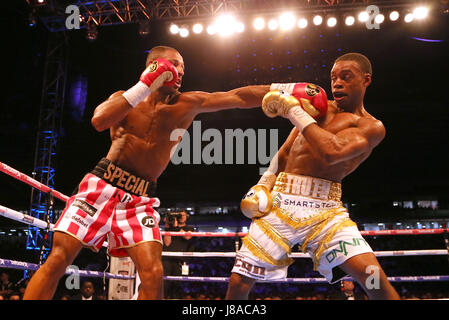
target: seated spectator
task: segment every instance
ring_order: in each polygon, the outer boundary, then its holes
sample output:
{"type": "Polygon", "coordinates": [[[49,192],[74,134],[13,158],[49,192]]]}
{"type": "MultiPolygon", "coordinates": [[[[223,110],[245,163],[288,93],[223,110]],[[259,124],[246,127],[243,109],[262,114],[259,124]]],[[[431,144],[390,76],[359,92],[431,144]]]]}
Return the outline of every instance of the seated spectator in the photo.
{"type": "Polygon", "coordinates": [[[2,295],[5,299],[9,297],[13,292],[14,287],[13,283],[9,281],[9,274],[3,271],[0,275],[0,295],[2,295]]]}
{"type": "Polygon", "coordinates": [[[97,300],[95,296],[95,290],[92,282],[88,281],[84,281],[81,286],[80,293],[72,297],[71,300],[97,300]]]}
{"type": "Polygon", "coordinates": [[[365,300],[365,296],[364,292],[360,292],[360,291],[355,289],[355,283],[351,280],[341,280],[340,283],[341,283],[341,287],[340,291],[333,295],[331,295],[331,299],[334,300],[365,300]]]}

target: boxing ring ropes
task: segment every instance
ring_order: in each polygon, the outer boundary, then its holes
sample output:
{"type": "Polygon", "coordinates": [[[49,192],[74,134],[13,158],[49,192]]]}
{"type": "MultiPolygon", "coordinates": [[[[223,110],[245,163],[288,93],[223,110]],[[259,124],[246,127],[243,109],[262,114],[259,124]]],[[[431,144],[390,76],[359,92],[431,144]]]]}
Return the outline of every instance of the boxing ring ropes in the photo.
{"type": "MultiPolygon", "coordinates": [[[[69,197],[53,189],[20,172],[1,162],[0,163],[0,171],[41,191],[49,194],[65,202],[69,199],[69,197]]],[[[47,222],[0,205],[0,215],[10,219],[40,228],[52,231],[54,225],[47,222]]],[[[360,231],[363,236],[406,235],[416,235],[443,234],[447,235],[449,228],[441,228],[437,229],[419,229],[364,231],[360,231]]],[[[422,256],[449,255],[449,247],[445,249],[421,250],[387,251],[374,251],[375,257],[412,256],[422,256]]],[[[96,271],[80,270],[69,267],[65,270],[67,275],[77,273],[79,276],[126,280],[136,279],[134,275],[122,275],[96,271]]],[[[162,256],[203,258],[222,257],[231,258],[235,257],[236,252],[163,252],[162,256]]],[[[240,232],[236,233],[230,232],[226,233],[214,232],[173,232],[161,231],[161,235],[203,237],[243,237],[248,233],[240,232]]],[[[449,275],[430,275],[426,276],[398,276],[388,277],[389,281],[394,282],[410,282],[449,281],[449,275]]],[[[229,278],[225,277],[172,276],[164,276],[165,280],[175,281],[206,282],[227,282],[229,278]]],[[[5,268],[25,270],[36,270],[41,266],[31,263],[0,258],[0,268],[5,268]]],[[[326,278],[288,278],[279,280],[261,280],[260,283],[277,283],[281,282],[294,283],[327,283],[326,278]]],[[[310,258],[309,254],[301,253],[292,253],[288,256],[292,258],[310,258]]],[[[350,279],[349,276],[343,279],[350,279]]]]}

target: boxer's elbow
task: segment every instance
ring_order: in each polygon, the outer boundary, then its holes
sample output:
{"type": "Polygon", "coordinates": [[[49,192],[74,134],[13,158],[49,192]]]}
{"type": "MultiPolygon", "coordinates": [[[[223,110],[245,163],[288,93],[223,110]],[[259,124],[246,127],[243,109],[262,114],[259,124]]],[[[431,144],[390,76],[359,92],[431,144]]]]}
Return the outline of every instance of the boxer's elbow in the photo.
{"type": "Polygon", "coordinates": [[[337,138],[331,138],[333,139],[323,140],[316,144],[316,151],[319,155],[320,158],[324,164],[328,166],[336,164],[342,160],[344,151],[344,147],[338,143],[337,138]]]}
{"type": "Polygon", "coordinates": [[[321,153],[321,158],[324,163],[328,166],[334,165],[341,161],[341,157],[339,153],[330,151],[326,151],[321,153]]]}
{"type": "Polygon", "coordinates": [[[94,115],[91,120],[91,123],[95,130],[99,132],[105,131],[108,127],[104,120],[100,117],[96,115],[94,115]]]}
{"type": "Polygon", "coordinates": [[[359,156],[364,153],[368,151],[369,145],[366,140],[361,140],[351,144],[333,144],[322,150],[320,154],[323,161],[326,165],[330,166],[335,165],[341,162],[346,161],[359,156]]]}

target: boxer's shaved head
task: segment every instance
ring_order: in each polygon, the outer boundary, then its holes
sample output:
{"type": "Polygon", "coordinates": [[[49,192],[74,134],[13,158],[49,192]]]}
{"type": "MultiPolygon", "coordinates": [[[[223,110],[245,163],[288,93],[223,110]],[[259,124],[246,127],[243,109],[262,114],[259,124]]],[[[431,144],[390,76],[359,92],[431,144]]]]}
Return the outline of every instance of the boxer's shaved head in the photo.
{"type": "Polygon", "coordinates": [[[147,57],[146,61],[146,65],[147,67],[150,63],[152,61],[163,56],[167,51],[172,51],[180,53],[177,50],[171,47],[167,46],[156,46],[151,49],[147,57]]]}
{"type": "Polygon", "coordinates": [[[340,61],[353,61],[357,63],[359,65],[360,69],[363,73],[367,73],[371,75],[372,75],[372,66],[370,61],[365,55],[358,53],[348,53],[339,57],[335,60],[335,64],[336,63],[340,61]]]}

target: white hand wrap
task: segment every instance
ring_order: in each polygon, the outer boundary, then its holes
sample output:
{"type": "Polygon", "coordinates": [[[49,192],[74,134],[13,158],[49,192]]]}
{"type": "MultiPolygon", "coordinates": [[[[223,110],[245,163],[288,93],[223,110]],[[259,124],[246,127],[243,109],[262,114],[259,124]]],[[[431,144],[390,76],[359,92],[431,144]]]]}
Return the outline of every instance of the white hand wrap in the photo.
{"type": "Polygon", "coordinates": [[[301,106],[297,106],[289,109],[287,114],[287,118],[294,124],[297,129],[301,132],[309,125],[313,123],[317,123],[307,112],[303,110],[301,106]]]}
{"type": "Polygon", "coordinates": [[[270,91],[275,91],[275,90],[279,91],[283,91],[289,94],[291,94],[292,93],[294,88],[297,83],[272,83],[270,87],[270,91]]]}
{"type": "Polygon", "coordinates": [[[151,92],[150,88],[142,82],[140,80],[138,83],[123,93],[123,96],[133,108],[147,97],[151,92]]]}

